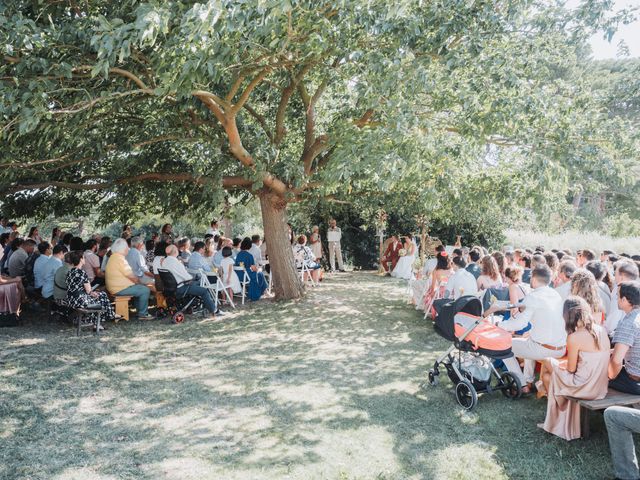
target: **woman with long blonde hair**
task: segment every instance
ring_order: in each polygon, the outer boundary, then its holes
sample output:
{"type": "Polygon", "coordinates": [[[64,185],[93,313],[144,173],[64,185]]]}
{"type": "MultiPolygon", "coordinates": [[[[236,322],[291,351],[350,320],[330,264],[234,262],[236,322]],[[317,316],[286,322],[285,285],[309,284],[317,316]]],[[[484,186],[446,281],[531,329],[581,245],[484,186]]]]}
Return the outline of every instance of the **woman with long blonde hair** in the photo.
{"type": "Polygon", "coordinates": [[[585,269],[577,269],[571,279],[571,295],[577,296],[583,298],[590,307],[593,314],[594,321],[598,324],[602,324],[604,321],[604,310],[598,290],[598,284],[593,274],[585,269]]]}
{"type": "Polygon", "coordinates": [[[478,289],[479,291],[486,290],[490,288],[497,288],[503,286],[503,280],[497,263],[494,257],[490,255],[485,255],[480,262],[481,266],[481,275],[477,278],[478,289]]]}

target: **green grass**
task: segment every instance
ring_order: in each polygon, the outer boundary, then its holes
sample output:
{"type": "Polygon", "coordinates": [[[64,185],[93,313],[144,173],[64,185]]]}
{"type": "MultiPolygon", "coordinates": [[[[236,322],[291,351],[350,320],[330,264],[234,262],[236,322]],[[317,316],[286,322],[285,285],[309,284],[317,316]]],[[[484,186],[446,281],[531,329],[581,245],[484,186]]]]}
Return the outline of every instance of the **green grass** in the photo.
{"type": "Polygon", "coordinates": [[[406,303],[404,283],[366,273],[340,275],[325,282],[301,301],[277,304],[264,301],[212,322],[193,317],[177,326],[160,321],[115,324],[98,340],[87,332],[77,338],[69,326],[35,321],[20,328],[0,329],[0,478],[5,479],[398,479],[600,479],[612,476],[606,434],[600,418],[595,419],[591,440],[568,443],[538,430],[535,424],[544,420],[545,403],[531,398],[512,402],[499,395],[481,396],[477,410],[469,415],[458,408],[448,379],[436,387],[418,388],[431,362],[449,345],[406,303]]]}

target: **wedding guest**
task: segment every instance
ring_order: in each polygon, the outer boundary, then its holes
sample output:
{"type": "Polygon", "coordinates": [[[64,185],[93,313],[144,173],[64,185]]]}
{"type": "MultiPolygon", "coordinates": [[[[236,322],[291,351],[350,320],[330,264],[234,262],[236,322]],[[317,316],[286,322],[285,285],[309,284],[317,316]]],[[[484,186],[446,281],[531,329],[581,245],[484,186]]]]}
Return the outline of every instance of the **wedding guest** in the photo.
{"type": "Polygon", "coordinates": [[[443,297],[446,290],[446,285],[453,273],[451,266],[451,261],[446,251],[438,253],[436,257],[437,264],[431,275],[431,280],[428,292],[425,296],[424,301],[425,306],[429,305],[434,299],[443,297]]]}
{"type": "MultiPolygon", "coordinates": [[[[153,271],[154,277],[158,274],[158,269],[161,265],[163,260],[166,256],[166,250],[169,244],[161,240],[155,245],[154,252],[154,259],[151,268],[152,273],[153,271]]],[[[158,280],[156,277],[156,285],[158,285],[158,280]]]]}
{"type": "Polygon", "coordinates": [[[154,274],[149,269],[142,251],[144,246],[144,242],[142,238],[138,236],[131,238],[131,245],[128,252],[125,257],[133,273],[138,279],[138,283],[149,287],[153,293],[155,291],[155,281],[154,274]]]}
{"type": "Polygon", "coordinates": [[[235,294],[241,293],[242,287],[238,276],[234,269],[235,262],[233,255],[232,248],[226,245],[222,250],[222,255],[223,257],[220,265],[219,272],[221,278],[228,291],[229,297],[231,297],[235,294]]]}
{"type": "Polygon", "coordinates": [[[470,272],[474,277],[477,280],[481,274],[481,267],[477,264],[481,257],[481,255],[479,251],[475,249],[471,249],[469,253],[470,262],[465,269],[470,272]]]}
{"type": "Polygon", "coordinates": [[[619,322],[626,314],[619,308],[618,296],[619,298],[618,289],[620,284],[624,282],[638,280],[639,276],[639,269],[632,261],[625,259],[617,261],[614,265],[614,289],[612,290],[610,308],[606,315],[606,322],[605,326],[611,338],[614,334],[619,322]]]}
{"type": "Polygon", "coordinates": [[[329,227],[327,233],[329,248],[329,258],[331,271],[335,273],[336,262],[337,261],[339,271],[344,272],[343,261],[341,250],[341,229],[338,227],[335,219],[331,219],[329,222],[329,227]]]}
{"type": "Polygon", "coordinates": [[[251,237],[252,245],[250,251],[251,254],[253,255],[255,264],[259,266],[262,265],[262,261],[263,261],[261,252],[260,248],[261,242],[261,236],[256,234],[251,237]]]}
{"type": "Polygon", "coordinates": [[[518,265],[523,268],[523,274],[522,281],[528,284],[530,283],[531,273],[532,271],[531,266],[532,258],[530,254],[524,251],[521,251],[520,257],[516,256],[518,265]]]}
{"type": "Polygon", "coordinates": [[[598,284],[598,291],[603,307],[605,313],[610,310],[611,298],[611,287],[604,280],[611,282],[606,264],[599,261],[590,261],[584,267],[593,274],[598,284]]]}
{"type": "Polygon", "coordinates": [[[61,233],[62,233],[59,227],[54,227],[52,231],[51,239],[51,243],[52,247],[55,247],[61,240],[61,233]]]}
{"type": "Polygon", "coordinates": [[[100,240],[96,254],[100,260],[100,265],[103,266],[104,258],[109,250],[111,246],[112,242],[111,237],[107,236],[103,236],[100,240]]]}
{"type": "Polygon", "coordinates": [[[566,440],[580,439],[580,405],[567,397],[589,400],[603,399],[606,395],[608,388],[607,370],[610,346],[608,337],[605,329],[593,322],[593,314],[587,302],[580,297],[570,296],[563,305],[563,317],[565,322],[567,351],[566,360],[548,358],[542,361],[541,380],[539,384],[539,393],[546,392],[548,398],[546,417],[542,428],[546,431],[566,440]]]}
{"type": "MultiPolygon", "coordinates": [[[[522,267],[517,266],[513,267],[508,267],[504,273],[507,278],[507,282],[509,294],[509,303],[513,305],[519,305],[522,300],[531,292],[530,286],[526,284],[522,281],[523,270],[522,267]]],[[[500,326],[508,331],[512,332],[516,335],[522,335],[530,330],[531,326],[529,322],[524,318],[518,318],[519,308],[514,308],[504,313],[503,322],[509,321],[509,323],[501,323],[500,326]]]]}
{"type": "Polygon", "coordinates": [[[248,275],[250,280],[248,287],[247,295],[251,300],[255,301],[259,299],[268,287],[268,286],[263,273],[255,263],[254,258],[249,251],[252,245],[251,239],[249,237],[245,237],[241,244],[241,250],[238,254],[235,262],[236,266],[241,266],[245,269],[244,274],[248,275]]]}
{"type": "MultiPolygon", "coordinates": [[[[240,247],[242,240],[242,239],[237,237],[232,239],[232,255],[234,259],[235,259],[237,255],[240,251],[240,247]]],[[[263,241],[261,245],[261,254],[263,259],[266,259],[266,252],[265,247],[266,243],[263,239],[263,241]]]]}
{"type": "Polygon", "coordinates": [[[159,239],[162,241],[166,242],[168,244],[172,244],[174,240],[174,235],[172,229],[172,225],[168,223],[163,225],[161,229],[161,231],[159,239]]]}
{"type": "Polygon", "coordinates": [[[313,225],[311,234],[309,238],[309,245],[317,262],[319,263],[322,256],[322,245],[319,230],[319,226],[313,225]]]}
{"type": "Polygon", "coordinates": [[[621,282],[618,287],[618,304],[620,309],[625,315],[616,328],[613,339],[614,347],[609,364],[609,387],[621,392],[640,395],[640,282],[634,281],[630,282],[621,282]]]}
{"type": "Polygon", "coordinates": [[[203,254],[205,261],[211,266],[213,266],[213,259],[216,252],[216,243],[213,236],[205,239],[205,248],[203,254]]]}
{"type": "Polygon", "coordinates": [[[608,434],[610,450],[616,479],[636,479],[640,478],[640,472],[636,455],[633,437],[633,433],[640,433],[640,410],[634,408],[614,406],[607,408],[604,412],[604,418],[608,434]]]}
{"type": "Polygon", "coordinates": [[[501,252],[497,251],[491,254],[491,255],[496,261],[496,265],[497,263],[498,270],[502,283],[503,284],[507,283],[506,282],[505,274],[506,264],[504,255],[501,252]]]}
{"type": "Polygon", "coordinates": [[[132,236],[132,229],[130,225],[126,224],[122,227],[121,238],[122,238],[126,240],[130,239],[132,236]]]}
{"type": "Polygon", "coordinates": [[[577,255],[576,262],[579,267],[584,267],[585,264],[591,261],[595,260],[596,257],[595,252],[589,249],[586,249],[582,250],[578,250],[577,255]]]}
{"type": "Polygon", "coordinates": [[[219,222],[215,219],[213,219],[210,224],[210,228],[207,230],[207,234],[209,234],[213,236],[218,235],[220,235],[219,226],[219,222]]]}
{"type": "Polygon", "coordinates": [[[67,248],[61,244],[57,244],[53,248],[51,257],[47,261],[43,269],[43,283],[41,292],[41,296],[45,299],[53,298],[54,290],[54,278],[58,269],[63,266],[63,261],[64,257],[67,252],[67,248]]]}
{"type": "Polygon", "coordinates": [[[187,269],[194,271],[202,270],[204,272],[213,272],[212,264],[208,262],[204,255],[205,247],[205,243],[201,241],[197,241],[194,245],[193,251],[191,255],[187,264],[187,269]]]}
{"type": "Polygon", "coordinates": [[[493,256],[487,255],[482,258],[481,263],[481,274],[477,280],[478,291],[485,290],[491,288],[498,288],[502,286],[503,282],[497,262],[493,256]]]}
{"type": "Polygon", "coordinates": [[[39,234],[39,231],[38,226],[32,226],[29,231],[28,238],[32,240],[38,244],[42,243],[42,239],[39,234]]]}
{"type": "Polygon", "coordinates": [[[466,270],[466,263],[463,257],[459,256],[452,259],[452,267],[454,272],[447,282],[446,285],[445,297],[456,299],[464,295],[471,295],[476,296],[478,292],[477,287],[477,282],[473,274],[466,270]]]}
{"type": "Polygon", "coordinates": [[[45,269],[46,265],[52,254],[52,250],[51,245],[47,242],[41,242],[37,247],[40,255],[38,257],[35,261],[33,268],[34,283],[34,287],[36,291],[40,293],[43,286],[45,269]]]}
{"type": "Polygon", "coordinates": [[[532,325],[527,338],[514,338],[512,342],[512,351],[515,356],[503,360],[508,370],[517,376],[523,386],[523,393],[529,393],[534,379],[535,362],[549,357],[559,358],[564,355],[566,347],[566,332],[564,328],[563,311],[563,303],[558,293],[549,286],[551,279],[551,272],[547,265],[541,265],[532,271],[531,284],[532,291],[521,301],[520,306],[525,309],[519,312],[516,318],[522,323],[527,322],[532,325]],[[515,357],[524,359],[524,373],[515,357]]]}
{"type": "Polygon", "coordinates": [[[32,239],[27,239],[20,243],[20,246],[9,256],[7,265],[9,276],[12,277],[24,277],[26,273],[26,266],[28,257],[33,253],[36,247],[36,243],[32,239]]]}
{"type": "Polygon", "coordinates": [[[573,261],[569,260],[564,260],[559,264],[558,273],[555,284],[555,289],[559,294],[563,301],[567,299],[571,293],[571,279],[577,269],[577,265],[573,261]]]}
{"type": "Polygon", "coordinates": [[[585,300],[589,306],[593,314],[593,322],[599,325],[604,324],[605,312],[598,291],[597,283],[593,274],[584,268],[577,269],[571,279],[571,296],[577,296],[585,300]]]}
{"type": "MultiPolygon", "coordinates": [[[[93,304],[98,303],[102,309],[99,314],[101,322],[117,319],[110,301],[106,292],[99,292],[93,291],[89,280],[83,267],[84,263],[83,251],[71,251],[68,257],[71,267],[66,275],[67,297],[66,295],[67,305],[73,308],[86,308],[93,304]]],[[[100,330],[104,329],[103,325],[100,330]]]]}
{"type": "Polygon", "coordinates": [[[310,275],[315,285],[319,284],[319,273],[320,265],[316,261],[315,256],[309,247],[306,245],[307,239],[305,235],[301,235],[298,237],[297,244],[293,247],[294,259],[296,268],[300,270],[305,266],[310,271],[305,275],[310,275]]]}
{"type": "Polygon", "coordinates": [[[179,240],[177,245],[179,252],[178,258],[184,265],[188,264],[189,259],[191,255],[191,243],[189,239],[185,237],[179,240]]]}
{"type": "Polygon", "coordinates": [[[90,239],[85,243],[84,250],[84,260],[83,267],[91,284],[94,285],[104,285],[104,273],[101,269],[100,259],[97,254],[98,246],[96,240],[90,239]]]}

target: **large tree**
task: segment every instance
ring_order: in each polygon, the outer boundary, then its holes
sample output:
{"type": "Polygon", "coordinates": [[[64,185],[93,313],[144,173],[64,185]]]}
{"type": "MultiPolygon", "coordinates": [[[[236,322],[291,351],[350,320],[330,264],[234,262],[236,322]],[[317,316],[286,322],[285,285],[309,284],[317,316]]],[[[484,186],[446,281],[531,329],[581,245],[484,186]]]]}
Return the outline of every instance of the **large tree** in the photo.
{"type": "Polygon", "coordinates": [[[15,210],[34,214],[84,212],[96,207],[106,215],[128,218],[136,212],[205,211],[221,201],[224,190],[242,189],[259,198],[278,298],[296,298],[303,292],[286,239],[286,205],[310,197],[380,190],[417,192],[423,202],[446,205],[446,178],[454,182],[457,165],[469,170],[469,157],[486,165],[486,156],[476,154],[490,144],[548,153],[557,150],[572,128],[571,117],[586,110],[574,104],[571,87],[559,81],[564,62],[574,60],[580,44],[605,17],[607,2],[589,1],[574,11],[526,0],[424,1],[342,0],[327,2],[276,0],[229,0],[156,2],[120,1],[67,2],[16,0],[0,5],[0,44],[4,50],[4,64],[0,67],[2,134],[0,189],[15,210]]]}

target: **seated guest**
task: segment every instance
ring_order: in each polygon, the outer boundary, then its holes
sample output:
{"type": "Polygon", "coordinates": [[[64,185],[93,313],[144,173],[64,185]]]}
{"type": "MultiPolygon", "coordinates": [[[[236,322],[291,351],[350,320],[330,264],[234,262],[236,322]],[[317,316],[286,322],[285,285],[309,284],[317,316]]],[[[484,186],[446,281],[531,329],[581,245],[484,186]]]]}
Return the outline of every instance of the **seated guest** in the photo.
{"type": "Polygon", "coordinates": [[[65,246],[61,244],[56,244],[52,250],[52,254],[48,259],[42,270],[42,285],[41,296],[46,299],[51,298],[54,292],[54,278],[58,269],[63,266],[64,255],[68,252],[65,246]]]}
{"type": "Polygon", "coordinates": [[[607,408],[604,412],[604,418],[608,434],[610,450],[615,474],[617,479],[625,480],[630,479],[639,479],[640,475],[633,437],[633,433],[640,433],[640,409],[626,407],[615,406],[607,408]]]}
{"type": "Polygon", "coordinates": [[[162,263],[163,260],[166,256],[166,250],[169,245],[165,241],[161,241],[156,244],[154,251],[154,258],[151,269],[154,275],[158,275],[158,269],[162,263]]]}
{"type": "Polygon", "coordinates": [[[503,285],[506,284],[505,272],[506,266],[505,258],[502,252],[496,251],[491,254],[491,255],[496,261],[496,263],[498,267],[498,271],[503,285]]]}
{"type": "MultiPolygon", "coordinates": [[[[523,271],[522,267],[517,266],[515,267],[508,267],[505,272],[507,279],[509,299],[509,303],[513,305],[519,305],[522,300],[530,293],[530,286],[522,282],[522,277],[523,271]]],[[[504,313],[502,322],[498,323],[500,327],[516,335],[522,335],[530,330],[531,326],[525,317],[520,317],[518,308],[514,308],[504,313]]]]}
{"type": "Polygon", "coordinates": [[[550,251],[547,251],[543,253],[546,263],[552,271],[552,285],[555,285],[555,281],[557,277],[559,268],[559,260],[556,254],[550,251]]]}
{"type": "MultiPolygon", "coordinates": [[[[106,292],[99,292],[93,291],[86,272],[83,268],[84,260],[84,256],[82,251],[77,250],[69,253],[69,260],[71,267],[66,275],[65,281],[67,288],[66,304],[73,308],[85,308],[97,303],[101,306],[102,310],[99,314],[101,322],[113,320],[117,318],[106,292]]],[[[101,326],[101,330],[105,328],[101,326]]]]}
{"type": "Polygon", "coordinates": [[[481,274],[477,280],[477,284],[478,290],[486,290],[490,288],[500,288],[503,284],[502,276],[501,276],[497,262],[493,256],[487,255],[481,259],[481,274]]]}
{"type": "Polygon", "coordinates": [[[85,243],[82,239],[81,237],[74,236],[70,241],[69,246],[69,250],[72,251],[79,251],[83,252],[84,250],[85,243]]]}
{"type": "Polygon", "coordinates": [[[161,263],[160,269],[168,270],[174,277],[178,285],[176,293],[177,297],[181,298],[187,295],[195,296],[200,298],[213,318],[216,312],[215,303],[209,290],[195,283],[192,283],[193,279],[192,275],[188,273],[183,263],[178,258],[179,251],[175,245],[169,245],[166,249],[166,256],[161,263]]]}
{"type": "Polygon", "coordinates": [[[168,244],[172,244],[174,240],[174,234],[172,230],[172,225],[167,223],[163,225],[159,238],[159,240],[166,242],[168,244]]]}
{"type": "Polygon", "coordinates": [[[532,271],[531,266],[532,258],[530,254],[526,252],[522,252],[518,258],[516,255],[518,265],[523,268],[523,274],[522,281],[528,284],[530,283],[531,273],[532,271]]]}
{"type": "Polygon", "coordinates": [[[587,249],[583,249],[585,250],[578,250],[577,255],[576,262],[578,266],[582,268],[583,267],[589,262],[595,260],[596,256],[594,251],[587,249]]]}
{"type": "Polygon", "coordinates": [[[235,294],[241,293],[242,289],[238,276],[234,269],[235,261],[232,254],[232,248],[226,245],[222,250],[222,254],[223,258],[219,269],[219,273],[223,283],[227,288],[229,296],[231,297],[235,294]]]}
{"type": "Polygon", "coordinates": [[[604,324],[605,315],[603,306],[598,293],[598,285],[592,273],[585,269],[581,268],[576,270],[571,281],[571,295],[580,297],[584,299],[590,307],[594,317],[593,319],[594,323],[600,325],[604,324]]]}
{"type": "Polygon", "coordinates": [[[90,239],[85,243],[84,250],[84,262],[83,267],[91,285],[104,285],[104,273],[100,267],[100,259],[97,254],[98,244],[95,239],[90,239]]]}
{"type": "Polygon", "coordinates": [[[10,277],[24,277],[26,273],[26,265],[28,257],[35,251],[36,244],[32,239],[28,239],[23,241],[20,245],[11,255],[8,261],[8,272],[10,277]]]}
{"type": "MultiPolygon", "coordinates": [[[[264,237],[260,246],[260,249],[263,261],[268,259],[267,245],[266,240],[264,237]]],[[[237,238],[233,240],[234,249],[235,248],[237,249],[234,253],[234,258],[240,250],[240,246],[242,239],[237,238]],[[236,243],[237,240],[237,245],[236,243]]],[[[267,264],[266,269],[266,271],[269,272],[269,267],[267,264]]]]}
{"type": "Polygon", "coordinates": [[[451,267],[451,260],[445,250],[437,254],[436,259],[436,268],[432,271],[429,288],[424,296],[424,303],[425,309],[435,299],[440,298],[444,295],[448,281],[453,274],[453,270],[451,267]]]}
{"type": "Polygon", "coordinates": [[[469,253],[469,257],[470,261],[466,268],[466,270],[472,274],[477,281],[482,272],[480,267],[477,262],[480,260],[481,256],[479,251],[475,249],[471,249],[469,253]]]}
{"type": "Polygon", "coordinates": [[[606,395],[608,388],[607,370],[610,345],[606,330],[593,322],[593,313],[585,300],[571,295],[563,305],[563,315],[567,336],[567,351],[566,360],[548,358],[544,360],[538,385],[539,393],[546,392],[548,399],[546,417],[542,428],[546,431],[566,440],[577,439],[581,437],[580,424],[580,405],[567,397],[589,400],[603,399],[606,395]]]}
{"type": "MultiPolygon", "coordinates": [[[[240,247],[242,240],[241,238],[235,237],[232,241],[232,255],[234,259],[235,259],[237,255],[240,251],[240,247]]],[[[263,259],[267,259],[265,254],[266,250],[262,247],[266,247],[266,243],[263,241],[260,248],[262,257],[263,259]]]]}
{"type": "Polygon", "coordinates": [[[67,292],[66,275],[71,268],[70,252],[68,251],[66,246],[63,244],[60,246],[67,250],[64,256],[64,260],[63,265],[56,270],[54,274],[54,283],[53,296],[56,302],[63,305],[66,304],[67,292]]]}
{"type": "Polygon", "coordinates": [[[571,278],[576,270],[577,266],[573,261],[569,260],[563,260],[559,266],[555,284],[555,289],[559,294],[563,301],[567,299],[571,293],[571,278]]]}
{"type": "Polygon", "coordinates": [[[452,259],[452,267],[454,272],[446,284],[445,297],[456,299],[464,295],[471,295],[476,296],[478,292],[477,287],[477,282],[473,274],[466,270],[466,262],[462,256],[457,256],[452,259]]]}
{"type": "Polygon", "coordinates": [[[137,278],[139,284],[146,285],[153,291],[155,291],[155,281],[153,273],[151,273],[146,263],[146,260],[142,252],[143,251],[144,243],[141,237],[137,236],[131,238],[131,246],[126,256],[126,259],[133,273],[137,278]]]}
{"type": "Polygon", "coordinates": [[[522,323],[528,322],[532,325],[527,338],[514,338],[512,342],[512,351],[515,356],[503,360],[508,370],[517,376],[523,386],[523,393],[529,393],[534,379],[535,362],[549,357],[560,358],[565,354],[566,338],[565,323],[563,317],[563,303],[558,293],[549,286],[551,279],[551,270],[545,265],[540,265],[532,272],[531,283],[532,290],[520,303],[521,310],[515,318],[522,323]],[[524,373],[515,357],[524,359],[524,373]]]}
{"type": "Polygon", "coordinates": [[[204,272],[212,272],[212,265],[208,262],[204,256],[205,246],[205,242],[199,241],[194,244],[194,248],[192,253],[187,264],[188,269],[196,271],[201,269],[204,272]]]}
{"type": "Polygon", "coordinates": [[[248,286],[247,296],[254,301],[258,300],[262,295],[268,286],[263,273],[259,270],[259,266],[255,265],[255,261],[253,256],[250,252],[252,245],[251,239],[249,237],[245,237],[241,244],[241,249],[236,258],[235,266],[242,266],[245,270],[245,274],[249,276],[250,282],[248,286]]]}
{"type": "Polygon", "coordinates": [[[51,240],[50,244],[51,243],[52,247],[55,247],[61,241],[62,233],[61,229],[58,227],[54,227],[52,230],[51,240]]]}
{"type": "Polygon", "coordinates": [[[156,242],[152,239],[145,241],[145,261],[146,265],[150,268],[153,263],[153,262],[155,255],[155,248],[156,242]]]}
{"type": "Polygon", "coordinates": [[[62,243],[68,248],[66,249],[70,249],[70,244],[73,237],[73,234],[72,234],[68,232],[64,234],[62,238],[62,243]]]}
{"type": "Polygon", "coordinates": [[[617,261],[614,265],[614,287],[611,296],[610,308],[606,315],[606,323],[605,325],[610,337],[612,337],[619,322],[625,315],[623,311],[617,306],[619,305],[618,298],[618,285],[624,282],[639,280],[639,269],[632,261],[625,259],[617,261]]]}
{"type": "Polygon", "coordinates": [[[609,387],[621,392],[640,395],[640,282],[635,281],[631,282],[623,282],[619,283],[618,302],[619,308],[625,315],[616,328],[613,340],[614,346],[609,365],[609,387]]]}
{"type": "Polygon", "coordinates": [[[191,241],[187,238],[183,238],[178,241],[177,245],[179,252],[179,257],[178,255],[179,260],[183,262],[183,264],[187,264],[191,255],[191,241]]]}
{"type": "Polygon", "coordinates": [[[220,267],[223,257],[222,253],[222,249],[226,246],[232,246],[232,241],[224,237],[220,237],[218,244],[218,248],[213,258],[212,263],[213,267],[217,269],[220,267]]]}
{"type": "Polygon", "coordinates": [[[35,261],[33,269],[34,281],[34,287],[40,294],[44,283],[44,279],[45,267],[49,260],[52,253],[51,245],[47,242],[41,242],[38,246],[38,251],[40,255],[38,257],[35,261]]]}
{"type": "Polygon", "coordinates": [[[113,244],[111,248],[111,255],[107,264],[105,274],[106,287],[109,293],[116,296],[130,296],[134,297],[138,318],[144,320],[152,319],[153,318],[148,312],[148,302],[151,291],[148,286],[139,283],[139,279],[133,272],[126,259],[129,249],[126,239],[119,238],[113,244]]]}
{"type": "Polygon", "coordinates": [[[18,237],[15,233],[9,235],[9,240],[5,248],[4,253],[2,260],[2,274],[9,276],[9,271],[8,267],[10,259],[14,252],[18,250],[24,241],[23,239],[18,237]]]}
{"type": "Polygon", "coordinates": [[[436,269],[438,262],[437,257],[439,253],[447,252],[444,245],[437,245],[433,251],[434,257],[430,258],[426,261],[421,273],[423,278],[430,278],[434,270],[436,269]]]}
{"type": "MultiPolygon", "coordinates": [[[[314,283],[319,284],[319,272],[320,266],[317,262],[314,254],[310,247],[306,246],[307,239],[305,235],[300,235],[297,240],[297,244],[293,246],[294,260],[297,269],[301,270],[304,266],[310,271],[305,274],[310,275],[314,283]]],[[[255,243],[253,243],[254,247],[255,243]]]]}
{"type": "Polygon", "coordinates": [[[126,224],[122,226],[121,238],[122,238],[126,240],[130,239],[132,236],[132,229],[130,225],[126,224]]]}
{"type": "Polygon", "coordinates": [[[96,253],[96,254],[100,260],[100,264],[102,267],[104,257],[109,250],[111,246],[112,242],[110,237],[108,236],[103,236],[100,241],[96,253]]]}
{"type": "Polygon", "coordinates": [[[211,266],[213,266],[213,259],[216,252],[216,243],[213,236],[205,239],[205,248],[203,254],[205,261],[211,266]]]}
{"type": "Polygon", "coordinates": [[[261,243],[261,239],[260,235],[253,235],[251,239],[252,243],[251,249],[248,251],[253,255],[255,264],[259,266],[262,265],[262,254],[260,248],[261,243]]]}

